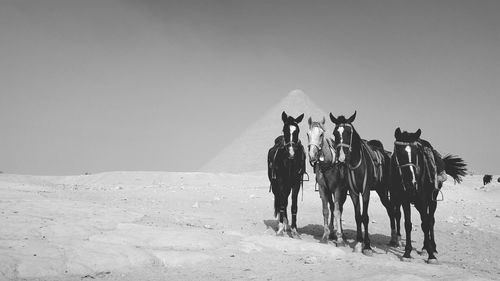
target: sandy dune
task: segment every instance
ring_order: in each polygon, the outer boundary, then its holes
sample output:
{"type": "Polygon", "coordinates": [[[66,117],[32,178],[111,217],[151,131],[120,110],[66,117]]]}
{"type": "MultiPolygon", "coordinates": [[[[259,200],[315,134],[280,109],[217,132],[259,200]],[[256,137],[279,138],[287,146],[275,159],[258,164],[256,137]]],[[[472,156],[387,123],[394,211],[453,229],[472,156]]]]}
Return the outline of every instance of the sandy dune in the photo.
{"type": "MultiPolygon", "coordinates": [[[[402,249],[386,247],[390,234],[388,220],[376,194],[372,193],[370,209],[370,233],[375,252],[373,258],[352,252],[355,225],[351,202],[346,202],[344,222],[350,246],[337,248],[332,244],[318,243],[322,232],[321,202],[311,183],[306,184],[299,206],[298,224],[302,240],[275,236],[272,203],[265,172],[232,174],[138,172],[114,172],[83,176],[57,177],[43,177],[0,174],[0,280],[207,280],[251,279],[258,280],[365,280],[426,280],[431,279],[454,280],[483,280],[500,279],[500,266],[497,259],[500,246],[500,185],[496,181],[483,188],[481,176],[468,176],[460,186],[448,181],[443,188],[444,200],[439,203],[436,219],[436,237],[439,265],[425,264],[426,257],[414,250],[412,262],[401,262],[402,249]]],[[[423,243],[418,214],[414,210],[414,247],[419,250],[423,243]]]]}

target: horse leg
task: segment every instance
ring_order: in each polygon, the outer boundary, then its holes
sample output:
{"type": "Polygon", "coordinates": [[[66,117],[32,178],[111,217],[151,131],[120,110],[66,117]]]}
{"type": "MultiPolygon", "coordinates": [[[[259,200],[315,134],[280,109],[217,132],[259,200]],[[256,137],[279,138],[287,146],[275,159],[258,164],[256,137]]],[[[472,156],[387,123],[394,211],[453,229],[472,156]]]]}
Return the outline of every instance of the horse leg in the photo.
{"type": "Polygon", "coordinates": [[[365,232],[364,233],[364,241],[363,254],[367,255],[368,256],[372,256],[373,252],[371,248],[369,234],[368,228],[369,224],[369,219],[368,210],[370,195],[370,191],[369,189],[365,192],[366,193],[362,195],[361,200],[363,200],[363,207],[362,220],[364,227],[365,232]]]}
{"type": "Polygon", "coordinates": [[[410,204],[408,200],[402,204],[403,207],[405,223],[406,240],[405,251],[402,260],[405,261],[409,261],[411,258],[411,252],[413,248],[411,242],[411,234],[412,228],[411,217],[411,213],[410,204]]]}
{"type": "Polygon", "coordinates": [[[343,212],[343,208],[345,203],[347,199],[347,189],[342,188],[342,189],[343,190],[339,191],[340,195],[339,206],[340,216],[339,220],[341,236],[343,240],[346,240],[346,237],[343,231],[342,216],[343,212]]]}
{"type": "Polygon", "coordinates": [[[281,186],[284,188],[280,188],[280,191],[277,197],[279,199],[278,203],[279,209],[279,221],[277,235],[279,236],[283,236],[286,230],[288,222],[287,221],[287,208],[289,191],[285,190],[284,186],[281,186]]]}
{"type": "Polygon", "coordinates": [[[335,230],[334,223],[335,213],[334,215],[335,206],[333,198],[333,195],[329,190],[328,195],[328,201],[330,213],[330,218],[329,225],[328,225],[330,233],[328,237],[330,240],[334,240],[335,238],[335,230]]]}
{"type": "Polygon", "coordinates": [[[383,187],[382,185],[379,185],[378,189],[377,187],[377,192],[381,201],[381,202],[386,209],[387,213],[389,217],[391,230],[391,239],[389,243],[389,246],[394,246],[398,247],[398,244],[396,228],[395,209],[388,197],[387,192],[384,192],[383,187]]]}
{"type": "Polygon", "coordinates": [[[328,225],[328,219],[330,211],[329,210],[328,205],[328,201],[326,188],[325,186],[320,184],[319,189],[320,197],[322,201],[322,208],[323,218],[324,224],[323,222],[324,231],[323,235],[321,239],[321,243],[327,243],[327,242],[330,232],[328,225]]]}
{"type": "Polygon", "coordinates": [[[434,250],[434,253],[438,254],[436,247],[434,232],[435,218],[435,213],[437,206],[437,202],[433,200],[432,202],[431,200],[429,207],[430,225],[430,243],[434,250]]]}
{"type": "Polygon", "coordinates": [[[360,207],[360,201],[359,203],[360,198],[359,194],[355,194],[354,192],[350,192],[351,198],[351,199],[353,203],[355,214],[356,227],[357,231],[356,238],[356,243],[354,248],[354,252],[360,252],[362,251],[362,247],[361,243],[363,242],[362,229],[361,230],[362,219],[360,207]]]}
{"type": "Polygon", "coordinates": [[[300,238],[300,236],[297,230],[297,216],[298,206],[297,204],[299,191],[300,189],[300,183],[299,183],[292,187],[292,207],[291,205],[292,221],[291,228],[292,236],[295,237],[300,238]]]}
{"type": "Polygon", "coordinates": [[[393,215],[393,217],[391,221],[391,239],[389,245],[395,247],[399,248],[402,246],[401,243],[400,220],[401,222],[401,203],[392,203],[391,201],[391,207],[393,215]],[[393,226],[394,223],[394,228],[393,226]]]}
{"type": "Polygon", "coordinates": [[[435,219],[434,215],[436,210],[437,204],[437,202],[432,201],[434,202],[430,202],[429,207],[428,213],[429,227],[429,239],[426,241],[424,238],[424,243],[422,248],[422,252],[426,252],[427,254],[427,247],[428,247],[427,243],[429,243],[433,250],[436,255],[438,253],[436,247],[434,232],[435,219]]]}
{"type": "Polygon", "coordinates": [[[421,227],[424,234],[424,246],[426,249],[428,254],[428,258],[427,262],[430,264],[435,264],[437,263],[437,259],[434,254],[434,249],[430,241],[430,218],[428,209],[429,209],[427,202],[425,202],[421,204],[416,204],[417,209],[420,213],[422,224],[421,222],[421,227]]]}
{"type": "Polygon", "coordinates": [[[335,232],[337,246],[343,246],[345,245],[344,241],[342,225],[342,216],[343,202],[344,204],[346,198],[346,194],[342,194],[342,190],[340,188],[336,188],[335,190],[334,199],[334,221],[335,225],[334,229],[336,229],[336,234],[335,232]],[[344,196],[343,198],[341,197],[344,196]]]}

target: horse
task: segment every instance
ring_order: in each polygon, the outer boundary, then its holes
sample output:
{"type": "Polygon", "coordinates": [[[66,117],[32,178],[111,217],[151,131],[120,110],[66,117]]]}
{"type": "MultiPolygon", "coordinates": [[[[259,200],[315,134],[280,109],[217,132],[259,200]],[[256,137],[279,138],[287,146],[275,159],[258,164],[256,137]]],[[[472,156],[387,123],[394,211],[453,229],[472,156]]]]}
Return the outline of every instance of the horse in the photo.
{"type": "MultiPolygon", "coordinates": [[[[466,163],[458,156],[447,155],[441,159],[438,159],[440,156],[427,141],[420,139],[421,131],[419,128],[415,133],[403,132],[398,127],[395,131],[394,151],[391,160],[391,200],[394,206],[403,206],[405,223],[406,239],[405,251],[402,258],[403,261],[409,261],[411,257],[412,246],[411,241],[411,233],[412,229],[410,204],[414,204],[420,214],[421,220],[421,227],[424,234],[424,240],[422,252],[426,251],[428,254],[428,264],[437,264],[436,252],[436,245],[434,237],[434,228],[435,220],[434,216],[437,206],[437,196],[442,185],[442,181],[438,181],[437,174],[437,163],[442,160],[444,171],[449,175],[459,184],[466,173],[466,163]]],[[[400,208],[395,208],[396,212],[400,212],[400,208]]]]}
{"type": "Polygon", "coordinates": [[[484,186],[490,183],[491,182],[493,177],[492,176],[492,175],[487,174],[483,176],[483,186],[484,186]]]}
{"type": "Polygon", "coordinates": [[[299,139],[299,134],[300,130],[298,125],[302,120],[305,114],[302,114],[296,118],[289,116],[283,111],[282,113],[283,129],[283,134],[275,139],[275,145],[268,152],[268,177],[270,181],[270,188],[274,195],[274,214],[277,218],[279,223],[277,234],[283,236],[288,227],[287,207],[290,193],[292,193],[292,203],[291,208],[292,218],[291,231],[292,237],[300,238],[297,228],[297,212],[298,208],[297,203],[298,195],[305,170],[305,151],[299,139]]]}
{"type": "Polygon", "coordinates": [[[320,122],[313,121],[310,117],[308,120],[309,130],[307,134],[308,140],[308,149],[309,163],[313,168],[316,175],[316,182],[319,186],[318,190],[322,201],[322,207],[324,222],[324,231],[321,242],[325,243],[330,239],[336,239],[336,246],[344,246],[342,223],[342,218],[343,206],[346,200],[347,194],[347,190],[345,187],[345,182],[339,175],[340,171],[335,164],[335,158],[334,141],[330,138],[325,136],[325,118],[320,122]],[[330,223],[328,223],[329,215],[331,215],[330,219],[330,223]],[[328,206],[330,206],[330,213],[328,206]]]}
{"type": "Polygon", "coordinates": [[[394,209],[389,200],[390,166],[390,152],[384,150],[382,143],[378,140],[367,141],[362,139],[357,132],[352,124],[356,116],[356,111],[352,116],[346,119],[343,115],[336,118],[330,112],[330,119],[336,125],[333,133],[335,140],[336,155],[337,161],[341,167],[343,177],[348,179],[349,193],[354,206],[357,229],[356,244],[354,248],[354,252],[361,252],[370,257],[373,253],[371,248],[368,227],[369,222],[368,209],[371,190],[376,190],[384,207],[385,207],[389,216],[391,228],[391,239],[390,244],[398,245],[400,236],[399,223],[399,219],[394,216],[394,209]],[[362,233],[361,224],[364,226],[364,238],[362,233]],[[396,226],[396,219],[398,222],[396,226]]]}

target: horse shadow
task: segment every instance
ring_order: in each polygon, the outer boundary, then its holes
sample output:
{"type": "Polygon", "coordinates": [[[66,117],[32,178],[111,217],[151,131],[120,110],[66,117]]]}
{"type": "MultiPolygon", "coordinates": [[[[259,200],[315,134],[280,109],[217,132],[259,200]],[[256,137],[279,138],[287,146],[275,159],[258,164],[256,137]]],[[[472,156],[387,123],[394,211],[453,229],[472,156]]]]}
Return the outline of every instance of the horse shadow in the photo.
{"type": "MultiPolygon", "coordinates": [[[[278,228],[278,221],[275,219],[271,219],[273,220],[264,220],[263,222],[266,226],[266,230],[271,230],[275,233],[277,232],[278,228]]],[[[288,228],[286,234],[288,237],[293,238],[293,236],[290,231],[290,228],[288,228]]]]}
{"type": "MultiPolygon", "coordinates": [[[[399,248],[388,244],[392,237],[387,235],[376,233],[370,233],[370,241],[374,255],[380,255],[391,254],[402,260],[404,252],[404,239],[402,240],[402,244],[399,248]]],[[[322,243],[323,229],[323,225],[315,224],[309,224],[297,229],[300,234],[312,236],[313,239],[318,241],[318,243],[322,243]]],[[[344,238],[345,246],[354,249],[356,242],[356,230],[352,229],[344,229],[344,238]]],[[[278,221],[275,219],[271,219],[267,220],[262,220],[267,229],[275,232],[278,228],[278,221]]],[[[414,247],[413,250],[416,251],[418,255],[424,254],[414,247]]],[[[334,244],[334,241],[329,239],[329,243],[334,244]]],[[[287,235],[293,238],[290,234],[287,235]]],[[[414,240],[412,243],[416,243],[414,240]]]]}
{"type": "MultiPolygon", "coordinates": [[[[370,240],[371,244],[374,254],[392,254],[402,259],[404,252],[404,247],[397,247],[389,245],[391,237],[387,235],[376,233],[370,233],[370,240]]],[[[309,224],[298,229],[299,233],[309,235],[311,236],[320,243],[322,243],[323,230],[323,226],[318,224],[309,224]]],[[[344,229],[344,237],[345,246],[353,249],[356,243],[356,236],[357,232],[353,229],[344,229]]],[[[333,240],[328,240],[333,243],[333,240]]]]}
{"type": "Polygon", "coordinates": [[[275,219],[270,219],[266,220],[263,220],[263,223],[266,225],[266,229],[271,229],[275,231],[278,229],[278,221],[275,219]]]}

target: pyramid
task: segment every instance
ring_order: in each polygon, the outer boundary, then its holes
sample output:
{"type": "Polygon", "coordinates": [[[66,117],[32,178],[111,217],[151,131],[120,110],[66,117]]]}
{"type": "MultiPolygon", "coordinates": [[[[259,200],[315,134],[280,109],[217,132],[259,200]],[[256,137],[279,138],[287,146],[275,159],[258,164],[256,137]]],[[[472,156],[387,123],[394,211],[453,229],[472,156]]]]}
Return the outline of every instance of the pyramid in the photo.
{"type": "Polygon", "coordinates": [[[293,90],[282,100],[277,105],[273,107],[224,149],[211,160],[204,165],[200,170],[204,172],[219,172],[236,173],[267,170],[267,154],[268,150],[274,143],[275,138],[282,134],[283,125],[280,114],[284,111],[289,115],[296,117],[304,112],[304,119],[299,125],[300,129],[299,138],[303,144],[305,149],[307,149],[308,140],[306,135],[308,130],[308,118],[311,117],[316,121],[321,120],[324,116],[327,120],[325,127],[331,136],[331,123],[327,114],[314,103],[309,98],[302,90],[293,90]]]}

